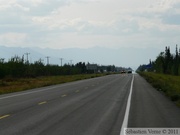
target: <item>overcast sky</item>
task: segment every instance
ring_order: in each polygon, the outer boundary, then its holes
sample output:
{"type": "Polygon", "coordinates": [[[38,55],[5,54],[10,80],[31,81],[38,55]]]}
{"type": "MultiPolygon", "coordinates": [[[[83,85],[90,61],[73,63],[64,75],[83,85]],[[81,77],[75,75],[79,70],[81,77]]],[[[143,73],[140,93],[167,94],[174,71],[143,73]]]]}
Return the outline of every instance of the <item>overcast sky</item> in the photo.
{"type": "Polygon", "coordinates": [[[88,48],[96,46],[110,48],[132,47],[139,48],[149,48],[147,47],[162,49],[166,46],[172,46],[175,50],[175,45],[180,43],[180,0],[0,0],[0,45],[8,46],[29,47],[56,48],[56,49],[69,48],[88,48]]]}

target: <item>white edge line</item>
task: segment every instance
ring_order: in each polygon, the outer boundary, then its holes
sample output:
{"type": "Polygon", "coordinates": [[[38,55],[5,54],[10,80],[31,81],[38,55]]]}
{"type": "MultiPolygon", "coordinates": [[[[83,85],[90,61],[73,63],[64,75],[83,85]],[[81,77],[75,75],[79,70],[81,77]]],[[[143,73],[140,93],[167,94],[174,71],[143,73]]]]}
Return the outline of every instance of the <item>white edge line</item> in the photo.
{"type": "Polygon", "coordinates": [[[134,75],[133,76],[131,83],[130,92],[128,98],[126,109],[124,118],[120,133],[120,135],[124,135],[124,129],[127,128],[128,124],[129,113],[130,109],[131,101],[132,91],[133,87],[134,75]]]}
{"type": "MultiPolygon", "coordinates": [[[[72,84],[76,83],[75,84],[78,82],[78,83],[82,81],[88,81],[88,78],[87,80],[83,80],[71,82],[63,84],[60,84],[53,87],[51,85],[50,88],[46,88],[41,90],[26,92],[22,91],[24,93],[15,94],[3,97],[0,97],[0,100],[14,97],[25,95],[35,93],[41,92],[56,88],[61,87],[59,85],[63,86],[62,85],[64,86],[72,84]]],[[[99,78],[95,78],[93,79],[97,79],[99,78]]]]}
{"type": "Polygon", "coordinates": [[[56,87],[52,87],[40,90],[35,91],[25,92],[17,94],[4,97],[1,97],[0,100],[3,99],[7,99],[8,98],[20,96],[29,94],[34,93],[36,93],[49,90],[55,88],[57,88],[57,85],[56,87]]]}
{"type": "MultiPolygon", "coordinates": [[[[57,86],[52,87],[43,89],[41,90],[26,92],[22,91],[23,93],[16,94],[3,97],[0,97],[0,100],[9,98],[14,97],[25,95],[29,94],[36,93],[49,90],[52,89],[60,87],[60,86],[57,85],[57,86]]],[[[75,84],[83,81],[88,81],[88,79],[86,79],[84,80],[76,81],[63,84],[64,87],[65,84],[65,86],[70,84],[74,84],[75,82],[75,84]]],[[[97,78],[89,78],[92,79],[99,79],[97,78]]],[[[61,85],[62,85],[62,84],[58,84],[61,85]]]]}

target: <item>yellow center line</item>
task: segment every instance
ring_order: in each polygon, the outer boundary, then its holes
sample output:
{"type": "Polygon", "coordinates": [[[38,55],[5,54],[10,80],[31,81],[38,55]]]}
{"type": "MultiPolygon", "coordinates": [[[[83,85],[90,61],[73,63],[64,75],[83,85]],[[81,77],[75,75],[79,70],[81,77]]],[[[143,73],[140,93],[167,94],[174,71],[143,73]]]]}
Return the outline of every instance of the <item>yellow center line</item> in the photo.
{"type": "Polygon", "coordinates": [[[45,101],[38,103],[38,105],[46,104],[47,102],[48,101],[45,101]]]}
{"type": "Polygon", "coordinates": [[[10,116],[8,113],[7,115],[1,116],[0,115],[0,119],[2,119],[6,118],[10,116]]]}
{"type": "Polygon", "coordinates": [[[79,90],[74,91],[77,93],[78,93],[81,91],[79,90]]]}
{"type": "Polygon", "coordinates": [[[65,94],[61,96],[62,98],[68,96],[65,94]]]}

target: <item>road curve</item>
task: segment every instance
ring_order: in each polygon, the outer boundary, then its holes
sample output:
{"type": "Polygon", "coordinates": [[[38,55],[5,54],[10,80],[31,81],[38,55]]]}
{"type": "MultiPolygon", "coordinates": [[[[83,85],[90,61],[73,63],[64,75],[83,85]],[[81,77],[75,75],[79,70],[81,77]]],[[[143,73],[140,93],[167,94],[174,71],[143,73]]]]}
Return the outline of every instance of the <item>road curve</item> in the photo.
{"type": "MultiPolygon", "coordinates": [[[[120,135],[121,127],[123,123],[128,99],[133,75],[129,74],[124,74],[122,75],[112,75],[79,81],[58,85],[36,89],[29,90],[24,92],[20,92],[3,95],[0,96],[0,135],[120,135]]],[[[137,73],[134,77],[134,82],[132,88],[132,94],[128,122],[128,127],[176,127],[180,126],[180,109],[176,107],[173,103],[160,93],[153,88],[142,78],[137,73]]]]}

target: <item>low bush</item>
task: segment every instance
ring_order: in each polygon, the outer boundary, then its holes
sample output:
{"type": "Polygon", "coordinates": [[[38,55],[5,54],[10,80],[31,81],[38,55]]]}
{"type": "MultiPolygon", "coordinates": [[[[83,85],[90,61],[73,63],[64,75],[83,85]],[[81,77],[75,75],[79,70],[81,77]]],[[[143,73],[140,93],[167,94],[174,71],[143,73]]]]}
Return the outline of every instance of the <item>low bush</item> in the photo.
{"type": "Polygon", "coordinates": [[[79,80],[91,78],[98,77],[106,75],[107,74],[80,74],[78,75],[73,75],[55,76],[41,77],[33,78],[29,78],[9,79],[0,80],[0,94],[3,94],[15,92],[27,90],[29,89],[41,87],[53,85],[65,83],[79,80]]]}
{"type": "Polygon", "coordinates": [[[150,83],[151,83],[153,87],[154,87],[159,91],[163,91],[165,94],[167,96],[180,107],[180,76],[175,76],[171,75],[161,74],[150,72],[139,72],[139,74],[143,77],[150,83]]]}

